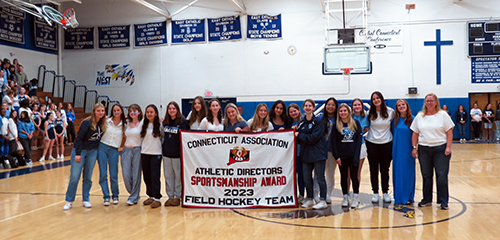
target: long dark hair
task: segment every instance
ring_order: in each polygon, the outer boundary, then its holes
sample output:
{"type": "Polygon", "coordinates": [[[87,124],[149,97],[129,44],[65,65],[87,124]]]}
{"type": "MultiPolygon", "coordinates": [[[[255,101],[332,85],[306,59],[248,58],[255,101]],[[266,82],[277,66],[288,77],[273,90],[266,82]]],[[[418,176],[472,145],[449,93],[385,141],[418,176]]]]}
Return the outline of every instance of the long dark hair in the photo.
{"type": "Polygon", "coordinates": [[[272,106],[269,112],[269,116],[271,121],[273,121],[277,116],[275,112],[276,107],[280,104],[282,105],[283,110],[281,115],[280,116],[281,120],[286,124],[286,123],[290,123],[291,121],[287,113],[286,114],[287,108],[285,102],[281,100],[277,100],[272,106]]]}
{"type": "Polygon", "coordinates": [[[29,123],[30,121],[30,117],[29,119],[28,112],[26,111],[21,111],[20,116],[20,118],[19,119],[24,122],[29,123]],[[24,118],[23,116],[24,114],[24,118]]]}
{"type": "Polygon", "coordinates": [[[143,114],[141,109],[139,105],[137,104],[131,104],[128,108],[127,120],[128,118],[129,122],[132,122],[133,120],[131,116],[130,118],[130,112],[133,110],[137,110],[139,113],[138,117],[138,121],[141,121],[143,118],[143,114]]]}
{"type": "Polygon", "coordinates": [[[327,125],[328,127],[328,117],[329,117],[327,112],[326,111],[326,105],[327,105],[329,101],[334,101],[335,107],[334,114],[333,112],[334,118],[337,118],[338,107],[338,103],[336,99],[333,97],[331,97],[327,99],[325,103],[325,106],[322,120],[326,127],[327,125]]]}
{"type": "Polygon", "coordinates": [[[112,110],[110,115],[109,118],[113,119],[114,115],[113,110],[115,107],[119,107],[121,112],[120,119],[122,123],[122,132],[125,132],[126,124],[126,119],[123,108],[120,104],[117,103],[112,106],[112,110]]]}
{"type": "Polygon", "coordinates": [[[387,106],[386,106],[384,97],[383,96],[379,91],[376,91],[372,93],[370,99],[370,107],[368,115],[368,119],[371,123],[372,120],[376,120],[378,116],[377,114],[376,107],[373,103],[373,96],[376,95],[380,98],[381,102],[380,108],[380,116],[385,119],[389,117],[387,106]]]}
{"type": "Polygon", "coordinates": [[[18,112],[16,110],[12,110],[10,113],[9,118],[13,119],[13,120],[17,126],[18,123],[18,120],[19,116],[18,112]],[[13,115],[15,112],[16,114],[16,115],[14,118],[13,115]]]}
{"type": "MultiPolygon", "coordinates": [[[[217,102],[219,104],[220,108],[216,116],[220,124],[221,122],[222,124],[222,108],[221,104],[219,100],[214,98],[209,101],[209,108],[213,102],[217,102]]],[[[207,112],[207,120],[211,123],[213,124],[213,121],[214,117],[212,111],[209,109],[207,112]]]]}
{"type": "MultiPolygon", "coordinates": [[[[160,124],[157,107],[153,104],[149,104],[145,109],[145,111],[146,113],[148,108],[152,108],[155,112],[156,115],[153,121],[153,129],[152,136],[156,138],[161,136],[160,128],[160,124]]],[[[146,117],[145,116],[141,132],[141,138],[144,138],[146,135],[147,130],[149,123],[150,123],[148,118],[146,117]]]]}
{"type": "Polygon", "coordinates": [[[203,97],[201,96],[197,96],[193,101],[193,102],[191,110],[191,115],[188,121],[189,125],[191,125],[198,120],[201,122],[202,119],[206,117],[207,113],[207,109],[205,101],[203,97]],[[201,104],[201,108],[199,112],[197,111],[196,110],[194,106],[197,99],[200,103],[201,104]]]}
{"type": "Polygon", "coordinates": [[[180,111],[180,107],[179,106],[175,101],[172,101],[167,104],[167,110],[165,114],[165,116],[163,120],[163,126],[170,126],[171,123],[178,125],[182,124],[182,120],[184,117],[180,111]],[[172,105],[176,108],[177,112],[175,117],[176,118],[172,120],[171,117],[168,112],[168,109],[170,105],[172,105]]]}

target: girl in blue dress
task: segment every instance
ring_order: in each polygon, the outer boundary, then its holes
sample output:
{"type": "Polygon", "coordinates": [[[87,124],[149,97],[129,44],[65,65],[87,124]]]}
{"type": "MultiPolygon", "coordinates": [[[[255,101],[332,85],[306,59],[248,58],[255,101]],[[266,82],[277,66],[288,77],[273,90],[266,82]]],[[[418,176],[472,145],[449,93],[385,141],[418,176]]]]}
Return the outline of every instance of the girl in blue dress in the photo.
{"type": "Polygon", "coordinates": [[[395,117],[391,125],[394,138],[392,151],[393,161],[393,178],[394,200],[394,204],[403,204],[410,205],[414,203],[415,185],[415,159],[412,155],[412,136],[413,132],[410,128],[413,118],[407,100],[401,99],[396,102],[396,109],[395,117]]]}

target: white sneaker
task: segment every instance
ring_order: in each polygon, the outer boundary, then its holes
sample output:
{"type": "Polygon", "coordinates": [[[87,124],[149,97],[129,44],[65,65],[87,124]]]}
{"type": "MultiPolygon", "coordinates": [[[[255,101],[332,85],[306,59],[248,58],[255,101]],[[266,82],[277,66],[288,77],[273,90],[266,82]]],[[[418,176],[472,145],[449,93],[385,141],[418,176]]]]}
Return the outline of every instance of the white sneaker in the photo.
{"type": "Polygon", "coordinates": [[[73,202],[66,202],[63,208],[63,210],[70,210],[72,207],[73,202]]]}
{"type": "Polygon", "coordinates": [[[109,199],[105,199],[103,203],[104,206],[110,206],[110,200],[109,199]]]}
{"type": "Polygon", "coordinates": [[[52,161],[57,160],[51,156],[49,156],[49,160],[52,161]]]}
{"type": "Polygon", "coordinates": [[[315,198],[314,196],[314,200],[317,204],[320,200],[320,199],[317,195],[315,198]]]}
{"type": "Polygon", "coordinates": [[[349,205],[349,198],[348,194],[344,194],[346,195],[343,195],[343,200],[341,205],[343,206],[341,207],[348,207],[349,205]]]}
{"type": "Polygon", "coordinates": [[[351,208],[357,208],[359,204],[359,194],[353,194],[353,200],[351,206],[351,208]]]}
{"type": "Polygon", "coordinates": [[[127,200],[126,204],[129,206],[131,206],[135,204],[133,201],[129,200],[127,200]]]}
{"type": "Polygon", "coordinates": [[[384,193],[383,196],[383,201],[386,203],[390,203],[391,202],[391,198],[389,194],[388,193],[384,193]]]}
{"type": "Polygon", "coordinates": [[[372,200],[370,200],[374,203],[379,202],[379,194],[373,194],[372,200]]]}
{"type": "Polygon", "coordinates": [[[83,207],[87,208],[91,208],[92,207],[91,203],[87,201],[83,201],[82,203],[83,207]]]}
{"type": "Polygon", "coordinates": [[[39,160],[40,162],[44,162],[45,160],[45,156],[42,156],[39,160]]]}
{"type": "Polygon", "coordinates": [[[113,205],[115,205],[119,204],[119,199],[118,198],[114,198],[112,202],[113,205]]]}
{"type": "Polygon", "coordinates": [[[313,206],[313,209],[323,209],[327,208],[327,204],[326,201],[322,200],[320,200],[318,204],[317,202],[317,204],[313,206]]]}
{"type": "Polygon", "coordinates": [[[327,204],[331,204],[332,202],[332,201],[331,197],[327,197],[325,201],[327,204]]]}
{"type": "Polygon", "coordinates": [[[314,205],[314,201],[309,199],[310,200],[306,200],[301,206],[301,207],[306,208],[310,207],[314,205]]]}

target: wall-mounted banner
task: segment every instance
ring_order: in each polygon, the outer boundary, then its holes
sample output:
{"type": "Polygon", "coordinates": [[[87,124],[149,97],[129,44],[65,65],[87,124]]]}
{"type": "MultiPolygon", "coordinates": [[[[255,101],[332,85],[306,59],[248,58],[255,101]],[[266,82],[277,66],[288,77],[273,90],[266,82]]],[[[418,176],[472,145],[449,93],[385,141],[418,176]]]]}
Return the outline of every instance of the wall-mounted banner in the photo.
{"type": "Polygon", "coordinates": [[[237,208],[268,207],[297,207],[295,193],[296,188],[295,179],[295,140],[293,131],[288,131],[257,133],[234,133],[212,132],[182,131],[181,136],[182,145],[183,207],[237,208]]]}
{"type": "Polygon", "coordinates": [[[94,27],[89,27],[91,28],[69,28],[65,29],[64,38],[64,49],[68,50],[85,49],[94,49],[94,27]]]}
{"type": "Polygon", "coordinates": [[[208,23],[209,41],[220,41],[237,40],[242,38],[241,31],[241,27],[240,16],[228,16],[230,17],[212,18],[208,18],[208,23]]]}
{"type": "Polygon", "coordinates": [[[471,60],[471,77],[472,83],[500,83],[500,57],[472,57],[471,60]]]}
{"type": "Polygon", "coordinates": [[[152,46],[157,45],[167,44],[167,37],[166,26],[167,24],[165,20],[164,22],[155,22],[143,24],[134,24],[135,47],[152,46]]]}
{"type": "Polygon", "coordinates": [[[129,64],[111,64],[107,65],[104,65],[102,72],[101,69],[97,70],[97,74],[95,86],[108,87],[127,87],[133,85],[135,82],[135,78],[134,71],[129,64]]]}
{"type": "Polygon", "coordinates": [[[201,42],[205,42],[205,19],[186,19],[184,20],[172,20],[172,43],[188,43],[201,42]]]}
{"type": "Polygon", "coordinates": [[[35,17],[34,23],[34,27],[35,45],[36,47],[48,49],[53,50],[57,50],[57,25],[55,24],[51,25],[53,26],[48,25],[46,21],[42,19],[36,18],[35,17]]]}
{"type": "Polygon", "coordinates": [[[402,25],[388,26],[368,26],[366,30],[355,30],[355,43],[362,43],[366,38],[366,44],[371,46],[371,53],[379,53],[398,52],[402,52],[403,48],[403,36],[402,25]]]}
{"type": "Polygon", "coordinates": [[[98,35],[99,39],[98,48],[102,49],[117,48],[123,48],[130,47],[130,25],[124,25],[122,26],[99,27],[98,28],[98,35]]]}
{"type": "Polygon", "coordinates": [[[247,28],[247,39],[279,39],[282,37],[281,18],[281,14],[274,16],[267,15],[248,15],[247,28]]]}
{"type": "Polygon", "coordinates": [[[23,44],[25,43],[24,28],[25,13],[22,11],[14,7],[2,7],[0,10],[0,39],[12,42],[23,44]]]}

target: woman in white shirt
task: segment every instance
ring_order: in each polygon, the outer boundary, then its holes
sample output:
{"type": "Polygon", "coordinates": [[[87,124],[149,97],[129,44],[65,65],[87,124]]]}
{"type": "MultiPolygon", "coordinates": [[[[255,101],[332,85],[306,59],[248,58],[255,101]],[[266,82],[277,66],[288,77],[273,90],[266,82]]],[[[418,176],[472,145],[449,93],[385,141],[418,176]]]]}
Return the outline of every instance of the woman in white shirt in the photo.
{"type": "Polygon", "coordinates": [[[209,110],[207,113],[207,117],[203,118],[203,119],[200,124],[200,130],[215,131],[223,131],[224,129],[221,107],[219,100],[215,99],[211,99],[209,102],[209,110]]]}
{"type": "Polygon", "coordinates": [[[104,201],[103,206],[110,206],[110,196],[108,182],[108,165],[109,167],[109,172],[112,195],[112,203],[115,205],[119,203],[118,169],[119,155],[118,149],[121,145],[126,123],[126,119],[121,104],[115,104],[112,108],[112,114],[106,119],[107,129],[100,142],[98,149],[98,161],[100,176],[99,181],[103,194],[104,201]]]}
{"type": "Polygon", "coordinates": [[[138,203],[140,197],[141,175],[141,147],[142,141],[141,134],[143,114],[139,105],[135,104],[131,104],[128,108],[128,120],[125,132],[126,139],[123,150],[121,160],[122,172],[124,184],[127,190],[130,194],[126,203],[130,206],[138,203]]]}
{"type": "Polygon", "coordinates": [[[187,118],[191,130],[198,130],[200,127],[201,121],[206,117],[207,113],[206,104],[204,98],[200,96],[196,96],[194,100],[192,106],[191,112],[189,114],[187,118]]]}
{"type": "Polygon", "coordinates": [[[483,113],[482,112],[478,107],[478,103],[476,101],[473,105],[473,108],[470,110],[471,122],[473,129],[474,136],[475,140],[480,140],[480,136],[482,121],[482,117],[483,113]]]}
{"type": "Polygon", "coordinates": [[[434,171],[436,175],[437,193],[437,201],[442,210],[448,210],[449,193],[448,186],[448,175],[450,166],[451,152],[451,147],[453,136],[453,130],[454,124],[450,117],[446,112],[441,110],[438,98],[435,94],[431,93],[426,95],[423,109],[414,119],[410,127],[413,132],[412,139],[412,153],[413,157],[418,158],[420,163],[423,182],[423,199],[417,206],[422,207],[432,205],[433,177],[434,171]]]}
{"type": "Polygon", "coordinates": [[[250,131],[254,132],[269,131],[274,129],[272,124],[270,123],[268,113],[268,108],[266,104],[265,103],[261,103],[257,105],[255,112],[253,116],[247,123],[250,128],[250,131]]]}
{"type": "Polygon", "coordinates": [[[8,133],[9,139],[9,154],[11,154],[16,151],[17,151],[17,147],[18,133],[17,127],[18,123],[18,115],[16,110],[12,110],[9,117],[8,122],[8,129],[9,135],[8,133]]]}
{"type": "Polygon", "coordinates": [[[373,194],[372,202],[376,203],[379,202],[379,195],[378,176],[380,171],[381,179],[381,184],[384,202],[389,203],[391,202],[391,198],[388,193],[389,187],[389,169],[392,158],[392,143],[393,137],[391,131],[391,122],[394,117],[394,110],[386,106],[382,93],[376,91],[372,93],[371,98],[370,109],[368,115],[368,120],[370,123],[370,128],[366,137],[365,142],[367,149],[370,171],[370,176],[373,194]]]}

